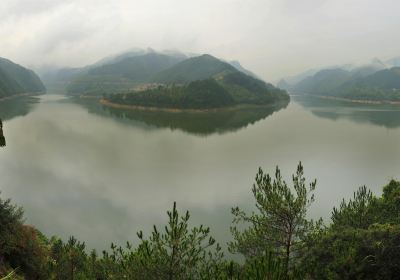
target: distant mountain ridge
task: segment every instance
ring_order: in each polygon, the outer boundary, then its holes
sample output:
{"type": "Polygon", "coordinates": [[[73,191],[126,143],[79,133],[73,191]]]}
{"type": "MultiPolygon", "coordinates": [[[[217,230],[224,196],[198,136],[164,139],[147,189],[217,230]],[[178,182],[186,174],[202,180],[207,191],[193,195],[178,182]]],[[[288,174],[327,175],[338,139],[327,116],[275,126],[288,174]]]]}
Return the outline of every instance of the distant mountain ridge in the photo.
{"type": "Polygon", "coordinates": [[[14,63],[9,60],[4,58],[0,58],[0,98],[4,97],[8,97],[13,95],[25,93],[40,93],[45,92],[45,88],[39,77],[31,70],[14,63]]]}
{"type": "Polygon", "coordinates": [[[112,93],[130,90],[141,84],[149,83],[153,82],[153,77],[158,73],[182,61],[182,58],[152,52],[147,54],[123,58],[114,63],[106,64],[88,69],[85,73],[77,76],[67,85],[67,91],[72,94],[77,93],[79,94],[84,93],[88,94],[93,93],[112,93]]]}
{"type": "Polygon", "coordinates": [[[357,63],[338,65],[334,65],[325,67],[310,69],[293,76],[282,78],[277,84],[278,87],[289,91],[298,91],[299,84],[306,80],[311,78],[318,73],[322,71],[329,70],[344,70],[350,72],[353,77],[361,77],[369,75],[381,70],[389,68],[388,64],[383,62],[377,58],[372,58],[369,62],[365,63],[357,63]]]}
{"type": "MultiPolygon", "coordinates": [[[[101,83],[102,76],[96,75],[92,75],[99,67],[103,67],[108,65],[121,63],[122,61],[136,57],[150,55],[164,55],[172,58],[179,62],[191,58],[201,56],[198,54],[181,52],[176,50],[172,50],[156,51],[150,48],[146,49],[132,49],[128,51],[100,59],[100,60],[92,64],[83,67],[73,68],[69,67],[61,68],[46,66],[38,67],[37,70],[45,84],[52,85],[65,86],[75,80],[83,80],[84,83],[89,82],[91,76],[95,76],[97,77],[92,77],[96,83],[101,83]]],[[[258,79],[257,75],[246,69],[237,61],[230,61],[228,63],[240,71],[258,79]]],[[[118,81],[114,81],[114,84],[126,84],[125,88],[129,88],[135,85],[127,79],[118,81]]],[[[108,83],[109,75],[105,77],[105,82],[108,83]]],[[[136,78],[134,82],[136,83],[141,79],[136,78]]],[[[106,91],[111,87],[105,86],[106,91]]],[[[146,82],[150,79],[146,79],[146,81],[140,81],[142,82],[146,82]]],[[[115,79],[115,73],[112,73],[115,79]]],[[[132,70],[133,73],[136,70],[132,70]]]]}
{"type": "Polygon", "coordinates": [[[324,70],[317,73],[313,76],[305,79],[293,87],[292,92],[300,94],[307,94],[316,95],[337,97],[349,99],[379,101],[400,101],[400,67],[394,67],[367,74],[360,75],[360,72],[348,71],[340,69],[324,70]]]}
{"type": "Polygon", "coordinates": [[[236,68],[208,54],[205,54],[200,56],[189,58],[157,74],[153,80],[154,82],[167,83],[186,83],[198,80],[206,79],[225,71],[237,71],[236,68]]]}
{"type": "Polygon", "coordinates": [[[208,54],[199,56],[188,58],[157,74],[150,80],[157,86],[146,90],[134,91],[127,93],[108,95],[106,101],[115,104],[130,106],[151,107],[181,109],[208,109],[226,107],[242,104],[272,105],[278,103],[284,103],[289,101],[289,97],[286,92],[278,89],[273,86],[246,74],[238,70],[233,66],[208,54]]]}
{"type": "Polygon", "coordinates": [[[241,104],[271,105],[277,103],[290,101],[286,92],[275,87],[255,77],[253,73],[243,68],[238,61],[225,61],[208,54],[198,55],[188,55],[175,51],[157,52],[149,48],[147,51],[136,50],[103,59],[92,65],[78,69],[64,70],[67,78],[59,80],[65,81],[71,78],[66,87],[67,93],[74,95],[106,96],[110,102],[127,105],[153,107],[205,109],[226,107],[241,104]]]}
{"type": "Polygon", "coordinates": [[[336,67],[328,67],[318,71],[310,70],[299,75],[300,79],[296,80],[296,78],[283,79],[278,82],[277,86],[287,90],[294,94],[306,94],[320,96],[326,96],[347,99],[371,101],[394,102],[400,101],[400,79],[398,67],[391,67],[390,64],[395,65],[398,59],[394,59],[384,62],[374,57],[368,64],[348,64],[336,67]]]}

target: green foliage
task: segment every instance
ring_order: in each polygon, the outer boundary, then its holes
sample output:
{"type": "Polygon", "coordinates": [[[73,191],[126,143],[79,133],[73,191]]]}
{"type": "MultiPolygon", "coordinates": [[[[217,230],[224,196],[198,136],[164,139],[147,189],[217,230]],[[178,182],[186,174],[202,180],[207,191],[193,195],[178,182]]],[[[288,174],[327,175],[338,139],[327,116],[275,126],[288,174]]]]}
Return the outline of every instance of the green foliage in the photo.
{"type": "Polygon", "coordinates": [[[369,227],[374,221],[371,204],[374,203],[374,198],[371,191],[364,186],[354,193],[354,198],[347,203],[345,200],[342,201],[339,208],[334,207],[331,218],[333,223],[333,226],[338,227],[348,227],[361,228],[365,229],[369,227]]]}
{"type": "Polygon", "coordinates": [[[105,253],[104,260],[108,263],[113,262],[122,269],[115,271],[116,275],[108,275],[108,277],[124,277],[130,279],[203,279],[202,275],[212,273],[215,269],[215,265],[221,261],[223,255],[219,246],[209,234],[210,230],[202,226],[190,228],[188,223],[190,216],[187,211],[185,215],[180,216],[174,203],[172,211],[168,211],[168,225],[164,227],[164,232],[160,232],[156,226],[148,239],[145,238],[142,232],[138,232],[138,236],[141,241],[137,249],[133,249],[128,242],[126,249],[112,245],[112,254],[105,253]]]}
{"type": "Polygon", "coordinates": [[[16,274],[16,270],[13,270],[4,277],[0,278],[0,280],[9,280],[14,279],[14,277],[16,274]]]}
{"type": "Polygon", "coordinates": [[[181,61],[181,58],[155,53],[149,53],[144,55],[140,55],[123,59],[114,63],[103,65],[90,69],[83,74],[74,78],[67,87],[67,91],[71,94],[100,95],[120,92],[130,90],[135,86],[139,84],[152,82],[153,76],[162,71],[176,64],[181,61]]]}
{"type": "Polygon", "coordinates": [[[391,180],[388,185],[384,186],[383,190],[383,194],[381,198],[374,197],[371,192],[364,186],[360,188],[354,195],[354,198],[347,203],[343,200],[339,208],[340,209],[334,208],[332,214],[332,227],[349,227],[366,229],[373,224],[378,223],[383,223],[400,224],[400,182],[393,180],[391,180]]]}
{"type": "Polygon", "coordinates": [[[289,96],[284,92],[262,81],[241,72],[229,64],[209,55],[204,55],[183,60],[177,57],[153,53],[144,55],[126,58],[114,63],[101,66],[88,70],[86,74],[77,76],[67,87],[67,91],[71,94],[100,95],[108,95],[118,93],[125,93],[118,96],[107,97],[114,102],[121,104],[153,107],[176,108],[203,109],[226,107],[235,104],[271,104],[278,101],[289,101],[289,96]],[[148,88],[153,88],[136,92],[131,92],[137,87],[148,88]],[[154,88],[154,86],[163,84],[162,87],[154,88]]]}
{"type": "Polygon", "coordinates": [[[34,279],[43,276],[45,267],[47,253],[45,245],[45,238],[35,229],[29,226],[23,225],[23,212],[22,208],[13,205],[9,199],[3,201],[0,197],[0,275],[1,273],[2,267],[10,267],[13,269],[19,269],[20,271],[29,275],[34,279]]]}
{"type": "Polygon", "coordinates": [[[14,232],[15,246],[5,257],[7,263],[13,268],[17,268],[31,279],[42,279],[46,277],[47,273],[47,261],[48,251],[46,238],[37,230],[30,226],[24,225],[14,232]]]}
{"type": "Polygon", "coordinates": [[[242,73],[238,72],[221,77],[212,78],[190,82],[188,85],[178,86],[174,84],[170,86],[160,86],[156,88],[132,93],[108,95],[106,99],[116,104],[164,108],[193,109],[209,109],[225,107],[240,104],[256,104],[260,105],[281,103],[289,101],[289,96],[283,91],[277,89],[242,73]]]}
{"type": "Polygon", "coordinates": [[[314,236],[307,241],[307,249],[302,257],[302,266],[307,272],[311,279],[395,279],[400,271],[399,261],[400,231],[399,217],[400,209],[399,204],[400,182],[392,180],[388,185],[383,188],[383,194],[381,198],[376,198],[365,186],[360,188],[354,195],[353,199],[348,202],[343,201],[338,209],[334,208],[332,215],[332,224],[324,230],[314,236]]]}
{"type": "Polygon", "coordinates": [[[323,228],[320,222],[316,223],[306,218],[308,208],[313,201],[316,181],[306,184],[303,167],[300,162],[295,173],[292,177],[293,186],[289,187],[282,177],[278,167],[274,179],[260,169],[252,189],[256,204],[257,212],[247,213],[237,207],[232,209],[234,216],[234,223],[232,230],[234,241],[230,245],[230,250],[245,255],[245,262],[241,264],[225,259],[220,247],[210,235],[210,229],[204,226],[194,227],[190,226],[190,212],[180,215],[174,202],[172,210],[168,212],[168,224],[161,230],[155,226],[149,236],[145,237],[142,232],[138,232],[139,244],[135,247],[128,243],[123,247],[112,244],[110,251],[106,251],[100,256],[94,251],[88,253],[85,244],[72,237],[66,242],[54,237],[48,240],[38,231],[30,226],[23,225],[23,211],[8,200],[0,200],[0,279],[48,279],[67,280],[100,279],[193,280],[258,280],[343,279],[397,279],[400,272],[400,226],[399,222],[400,206],[400,182],[392,180],[383,189],[382,197],[374,197],[366,187],[361,187],[348,202],[343,201],[339,207],[333,210],[331,224],[323,228]],[[237,228],[243,222],[248,228],[237,228]]]}
{"type": "Polygon", "coordinates": [[[307,78],[295,85],[294,91],[307,94],[331,96],[350,99],[359,100],[384,101],[400,101],[400,67],[395,67],[390,69],[386,69],[379,71],[373,71],[370,69],[361,69],[357,71],[348,71],[340,69],[332,69],[319,71],[318,73],[311,77],[307,78]]]}
{"type": "Polygon", "coordinates": [[[341,69],[325,69],[327,70],[322,70],[316,73],[314,76],[306,78],[297,84],[294,89],[296,92],[312,94],[321,95],[330,95],[331,92],[351,79],[351,72],[341,69]]]}
{"type": "Polygon", "coordinates": [[[45,88],[43,84],[40,80],[38,76],[32,71],[14,63],[6,59],[0,58],[0,98],[9,96],[21,93],[37,93],[44,92],[45,88]]]}
{"type": "Polygon", "coordinates": [[[113,76],[125,78],[137,83],[144,82],[150,82],[152,77],[159,72],[167,69],[173,66],[181,61],[182,59],[174,56],[170,56],[162,54],[152,53],[147,54],[128,58],[122,60],[115,63],[103,65],[89,70],[88,73],[89,75],[98,76],[113,76]]]}
{"type": "Polygon", "coordinates": [[[239,72],[234,67],[229,64],[222,61],[210,55],[204,55],[187,59],[156,75],[153,81],[168,84],[175,83],[179,83],[183,84],[199,80],[209,79],[218,74],[226,72],[239,72]]]}
{"type": "Polygon", "coordinates": [[[246,262],[244,272],[244,276],[240,279],[244,279],[265,280],[263,279],[280,280],[303,279],[301,273],[295,270],[291,274],[287,275],[285,263],[278,258],[271,252],[266,252],[265,254],[258,257],[252,258],[246,262]]]}
{"type": "Polygon", "coordinates": [[[59,279],[71,280],[78,279],[87,279],[87,255],[85,251],[85,244],[78,241],[73,237],[70,237],[67,243],[64,244],[61,240],[57,239],[52,241],[50,256],[52,260],[50,263],[50,274],[52,278],[59,279]]]}
{"type": "Polygon", "coordinates": [[[256,79],[241,72],[237,71],[235,72],[225,73],[220,75],[216,77],[216,80],[230,93],[237,104],[271,104],[276,103],[282,101],[289,101],[289,97],[286,92],[275,87],[260,80],[256,79]]]}
{"type": "Polygon", "coordinates": [[[17,246],[17,241],[15,238],[15,233],[19,231],[22,226],[23,220],[23,209],[12,204],[10,199],[4,200],[0,199],[0,226],[1,224],[0,231],[0,265],[4,260],[5,256],[10,254],[17,246]]]}
{"type": "Polygon", "coordinates": [[[5,97],[22,92],[22,89],[18,83],[8,75],[5,71],[0,68],[0,98],[3,97],[5,97]]]}
{"type": "Polygon", "coordinates": [[[160,87],[144,91],[127,94],[112,95],[107,98],[112,102],[125,105],[144,106],[150,107],[173,108],[203,109],[216,108],[233,105],[233,100],[229,93],[214,80],[212,79],[206,79],[208,80],[196,81],[184,86],[180,86],[160,87]]]}
{"type": "Polygon", "coordinates": [[[274,180],[260,168],[256,178],[256,182],[253,186],[253,195],[256,201],[256,206],[258,213],[254,212],[249,215],[237,207],[232,209],[234,217],[234,224],[239,224],[244,223],[250,225],[247,229],[241,230],[234,226],[231,229],[235,241],[229,244],[231,252],[239,252],[248,258],[260,256],[266,251],[272,251],[283,259],[287,272],[290,267],[290,262],[302,248],[303,241],[314,228],[314,223],[306,219],[307,210],[314,200],[315,181],[306,186],[304,175],[303,166],[299,163],[296,174],[292,176],[293,188],[289,187],[282,177],[278,166],[276,169],[274,180]]]}
{"type": "Polygon", "coordinates": [[[368,229],[354,228],[343,228],[340,230],[329,230],[315,238],[304,256],[302,264],[311,279],[397,279],[400,272],[399,262],[400,258],[400,227],[399,225],[379,224],[373,224],[368,229]]]}
{"type": "Polygon", "coordinates": [[[135,83],[126,78],[114,76],[105,76],[97,75],[99,76],[91,75],[83,75],[76,78],[76,79],[67,85],[66,89],[69,94],[73,95],[73,94],[96,95],[108,94],[117,93],[131,89],[135,86],[135,83]]]}

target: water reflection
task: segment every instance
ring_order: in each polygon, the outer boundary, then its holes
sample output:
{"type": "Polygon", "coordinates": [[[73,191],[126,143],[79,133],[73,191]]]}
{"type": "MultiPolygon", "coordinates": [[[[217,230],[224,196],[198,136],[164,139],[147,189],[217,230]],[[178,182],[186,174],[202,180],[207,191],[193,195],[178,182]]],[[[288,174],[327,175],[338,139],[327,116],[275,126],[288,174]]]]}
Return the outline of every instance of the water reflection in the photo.
{"type": "Polygon", "coordinates": [[[335,120],[342,119],[347,119],[359,123],[367,123],[392,129],[400,127],[400,105],[376,105],[355,103],[333,100],[329,100],[313,97],[296,96],[292,98],[306,109],[312,112],[315,116],[327,119],[335,120]]]}
{"type": "Polygon", "coordinates": [[[0,118],[4,121],[20,116],[24,116],[31,112],[35,105],[39,102],[39,98],[37,97],[23,96],[25,97],[18,97],[6,100],[0,101],[0,118]]]}
{"type": "Polygon", "coordinates": [[[117,109],[101,105],[96,100],[78,99],[74,99],[74,101],[88,108],[90,113],[110,116],[123,122],[129,122],[137,124],[134,121],[158,128],[169,128],[172,130],[180,130],[191,134],[200,135],[209,135],[217,133],[220,134],[236,131],[258,121],[266,118],[278,111],[287,107],[288,103],[283,103],[273,107],[249,107],[231,110],[223,110],[208,112],[194,113],[184,112],[176,113],[147,111],[139,110],[131,110],[117,109]]]}
{"type": "Polygon", "coordinates": [[[331,121],[316,116],[294,101],[284,110],[235,133],[215,133],[207,137],[201,137],[178,130],[160,129],[140,121],[114,117],[95,102],[89,102],[93,107],[78,105],[59,95],[42,95],[38,105],[25,117],[16,118],[4,124],[8,147],[0,152],[0,189],[4,198],[12,198],[15,203],[24,207],[28,223],[36,226],[48,236],[55,234],[65,239],[72,235],[85,242],[89,248],[106,249],[111,241],[124,245],[127,240],[136,242],[136,231],[151,232],[153,224],[161,226],[166,222],[165,212],[176,201],[181,211],[190,210],[193,224],[210,226],[212,234],[222,245],[231,240],[229,228],[232,219],[230,208],[237,205],[246,209],[253,207],[251,188],[256,171],[260,166],[272,173],[279,164],[288,181],[299,160],[305,165],[307,179],[317,178],[316,202],[311,210],[312,218],[329,217],[333,206],[338,205],[343,198],[349,198],[358,187],[365,184],[376,193],[392,178],[398,178],[400,167],[400,128],[388,130],[381,126],[360,124],[350,121],[331,121]]]}
{"type": "Polygon", "coordinates": [[[6,140],[4,136],[3,127],[3,120],[6,121],[19,116],[24,116],[28,114],[39,101],[38,97],[24,96],[22,97],[18,97],[0,101],[0,147],[6,146],[6,140]]]}

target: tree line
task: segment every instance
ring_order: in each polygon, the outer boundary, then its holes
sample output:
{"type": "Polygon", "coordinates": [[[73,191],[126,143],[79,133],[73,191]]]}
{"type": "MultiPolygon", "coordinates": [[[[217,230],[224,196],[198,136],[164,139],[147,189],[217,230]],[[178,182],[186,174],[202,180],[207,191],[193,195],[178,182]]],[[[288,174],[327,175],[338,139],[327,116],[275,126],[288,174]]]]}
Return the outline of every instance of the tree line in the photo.
{"type": "Polygon", "coordinates": [[[137,233],[138,245],[134,246],[128,242],[124,247],[111,244],[111,248],[100,253],[94,251],[88,252],[85,244],[71,236],[66,242],[56,237],[48,238],[35,228],[24,224],[23,209],[13,204],[10,199],[0,200],[0,276],[4,279],[161,279],[194,279],[237,280],[241,279],[278,280],[303,279],[397,279],[400,270],[400,181],[391,180],[384,188],[382,196],[376,196],[364,186],[358,189],[350,200],[343,200],[341,204],[333,209],[330,223],[308,218],[307,211],[315,200],[316,180],[306,182],[303,166],[300,162],[290,184],[284,180],[278,166],[273,177],[259,168],[252,189],[256,209],[249,213],[238,207],[232,207],[233,220],[231,230],[233,240],[228,245],[230,252],[245,257],[243,262],[230,261],[224,254],[220,246],[211,235],[208,226],[190,226],[190,212],[179,213],[175,203],[167,215],[167,223],[164,228],[154,227],[150,235],[146,236],[141,232],[137,233]]]}

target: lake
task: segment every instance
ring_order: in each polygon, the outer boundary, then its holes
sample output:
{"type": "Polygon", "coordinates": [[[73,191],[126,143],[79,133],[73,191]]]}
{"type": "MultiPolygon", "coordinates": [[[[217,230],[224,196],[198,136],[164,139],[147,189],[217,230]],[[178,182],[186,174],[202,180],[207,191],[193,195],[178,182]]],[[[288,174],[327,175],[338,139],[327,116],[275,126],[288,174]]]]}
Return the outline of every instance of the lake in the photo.
{"type": "Polygon", "coordinates": [[[32,98],[21,98],[0,102],[0,116],[3,120],[7,146],[0,149],[0,187],[2,198],[12,197],[14,203],[24,207],[27,223],[32,224],[49,236],[57,235],[63,238],[73,235],[87,244],[89,248],[107,249],[112,241],[124,245],[126,240],[137,241],[136,231],[151,232],[153,224],[162,225],[167,221],[166,213],[176,201],[180,210],[190,210],[193,225],[210,225],[212,234],[222,245],[231,239],[229,228],[232,218],[229,208],[238,205],[246,209],[253,209],[251,188],[259,166],[273,174],[278,164],[287,180],[295,172],[298,162],[302,160],[308,180],[317,179],[316,200],[310,212],[311,217],[324,217],[328,222],[333,205],[338,205],[343,198],[350,198],[359,186],[365,185],[379,195],[383,186],[392,178],[400,179],[400,106],[374,106],[321,100],[303,97],[294,97],[288,106],[279,110],[273,108],[193,114],[186,113],[178,114],[135,111],[121,111],[105,108],[91,100],[73,100],[61,95],[49,95],[32,98]]]}

